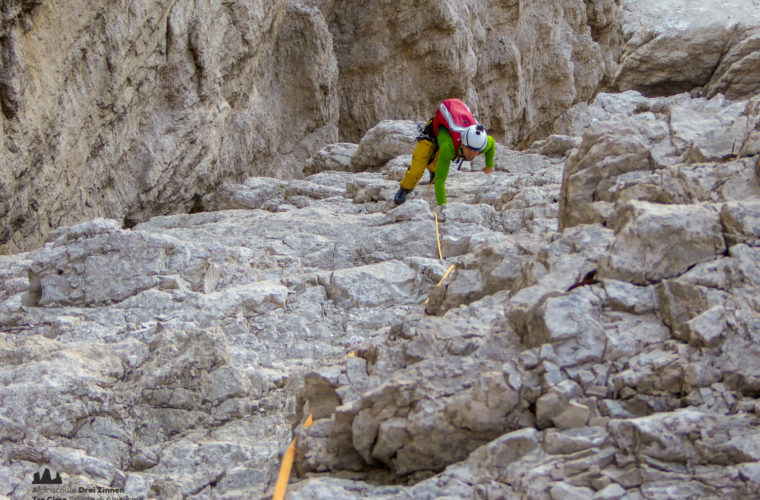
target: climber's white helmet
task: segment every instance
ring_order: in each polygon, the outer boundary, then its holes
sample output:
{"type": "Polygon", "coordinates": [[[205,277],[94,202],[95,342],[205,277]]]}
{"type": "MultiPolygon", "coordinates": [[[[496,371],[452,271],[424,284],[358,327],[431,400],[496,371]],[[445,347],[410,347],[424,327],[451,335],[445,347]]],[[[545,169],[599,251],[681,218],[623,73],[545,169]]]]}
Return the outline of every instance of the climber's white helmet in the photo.
{"type": "Polygon", "coordinates": [[[477,125],[472,125],[466,128],[462,135],[463,144],[467,147],[476,151],[481,152],[486,148],[488,136],[483,125],[479,124],[477,125]]]}

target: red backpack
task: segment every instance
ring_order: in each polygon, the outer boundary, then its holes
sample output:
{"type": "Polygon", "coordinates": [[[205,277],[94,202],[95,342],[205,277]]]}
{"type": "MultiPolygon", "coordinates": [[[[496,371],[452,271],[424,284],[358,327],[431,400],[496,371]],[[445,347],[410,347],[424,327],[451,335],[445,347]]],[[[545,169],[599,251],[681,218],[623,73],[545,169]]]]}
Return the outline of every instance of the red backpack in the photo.
{"type": "Polygon", "coordinates": [[[447,99],[442,102],[437,111],[433,120],[433,131],[437,139],[439,126],[444,126],[449,132],[455,145],[455,151],[459,151],[462,141],[461,135],[467,127],[478,124],[468,107],[460,99],[447,99]]]}

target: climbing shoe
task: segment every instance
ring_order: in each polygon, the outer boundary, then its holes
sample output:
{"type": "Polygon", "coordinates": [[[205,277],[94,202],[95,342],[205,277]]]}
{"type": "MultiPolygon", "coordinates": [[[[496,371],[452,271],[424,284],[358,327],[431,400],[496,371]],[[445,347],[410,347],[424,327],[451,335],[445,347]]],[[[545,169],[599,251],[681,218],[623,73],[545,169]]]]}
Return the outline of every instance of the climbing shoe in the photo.
{"type": "Polygon", "coordinates": [[[395,205],[399,205],[405,202],[406,200],[406,196],[411,191],[402,187],[398,190],[398,191],[394,197],[395,205]]]}

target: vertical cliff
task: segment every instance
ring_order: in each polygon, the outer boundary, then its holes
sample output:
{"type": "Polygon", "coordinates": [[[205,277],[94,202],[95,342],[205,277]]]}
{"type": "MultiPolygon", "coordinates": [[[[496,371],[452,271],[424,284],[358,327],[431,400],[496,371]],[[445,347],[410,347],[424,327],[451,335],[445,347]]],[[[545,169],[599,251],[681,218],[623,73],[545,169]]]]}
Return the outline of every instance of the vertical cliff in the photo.
{"type": "Polygon", "coordinates": [[[201,196],[225,179],[238,179],[254,173],[290,176],[297,174],[296,161],[308,158],[316,146],[337,140],[336,69],[328,29],[316,10],[289,5],[284,1],[257,3],[166,1],[101,2],[76,0],[64,2],[22,2],[4,9],[2,31],[2,74],[0,88],[3,116],[1,217],[5,229],[0,240],[11,250],[38,244],[52,228],[97,216],[110,216],[130,225],[153,214],[190,210],[201,196]]]}

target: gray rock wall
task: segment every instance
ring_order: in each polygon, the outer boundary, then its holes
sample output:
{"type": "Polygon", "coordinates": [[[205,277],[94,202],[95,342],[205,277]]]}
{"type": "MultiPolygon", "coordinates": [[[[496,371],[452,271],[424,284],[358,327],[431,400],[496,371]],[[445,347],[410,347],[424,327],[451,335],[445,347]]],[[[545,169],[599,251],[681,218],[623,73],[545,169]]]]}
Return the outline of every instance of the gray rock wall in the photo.
{"type": "Polygon", "coordinates": [[[756,76],[760,68],[760,3],[756,0],[733,0],[717,3],[704,0],[625,1],[620,4],[624,12],[622,32],[624,52],[612,83],[612,88],[623,90],[635,89],[650,96],[670,95],[693,90],[696,94],[711,97],[721,93],[732,99],[745,99],[758,93],[760,89],[756,76]]]}
{"type": "Polygon", "coordinates": [[[4,7],[0,40],[3,56],[0,88],[3,134],[0,175],[2,239],[8,250],[39,244],[51,229],[96,216],[107,216],[131,225],[151,215],[187,211],[198,205],[200,197],[227,179],[241,179],[256,172],[289,177],[300,174],[301,164],[318,148],[337,139],[337,69],[328,28],[318,10],[281,1],[268,3],[179,1],[106,3],[81,0],[68,2],[23,2],[4,7]]]}
{"type": "Polygon", "coordinates": [[[74,0],[64,2],[19,0],[3,3],[0,30],[0,96],[2,135],[0,146],[0,243],[8,252],[38,246],[52,229],[100,216],[121,220],[127,227],[156,215],[197,210],[200,198],[226,181],[241,181],[254,174],[290,178],[302,175],[306,161],[319,149],[340,139],[356,142],[382,118],[427,120],[441,99],[453,96],[464,98],[499,139],[510,144],[540,132],[571,105],[591,98],[614,67],[619,8],[611,1],[558,0],[553,2],[471,3],[426,1],[412,5],[381,2],[199,2],[190,0],[136,1],[127,4],[74,0]]]}
{"type": "Polygon", "coordinates": [[[441,100],[454,95],[464,99],[495,135],[506,144],[521,142],[544,129],[569,106],[592,97],[605,77],[612,77],[619,46],[620,9],[615,2],[605,0],[588,2],[562,0],[551,2],[420,2],[408,6],[377,2],[334,1],[325,3],[340,70],[341,136],[357,142],[368,129],[381,120],[404,118],[426,120],[441,100]]]}
{"type": "Polygon", "coordinates": [[[412,5],[391,5],[383,2],[281,1],[268,4],[182,1],[132,2],[127,6],[82,0],[66,2],[16,0],[3,4],[0,31],[0,100],[3,140],[0,144],[0,243],[7,252],[38,246],[52,229],[98,216],[114,218],[129,226],[152,215],[198,210],[200,198],[226,180],[241,180],[256,173],[291,179],[309,170],[305,161],[321,148],[340,139],[356,142],[381,119],[426,120],[443,97],[463,97],[502,143],[526,145],[557,130],[555,122],[572,105],[588,101],[607,86],[620,90],[637,89],[651,95],[686,90],[745,99],[757,91],[757,1],[741,0],[719,8],[701,3],[556,0],[552,2],[465,3],[428,1],[412,5]]]}
{"type": "MultiPolygon", "coordinates": [[[[0,73],[5,155],[39,154],[38,170],[2,169],[2,187],[31,185],[46,176],[58,208],[86,206],[87,196],[66,196],[71,185],[82,194],[107,168],[105,158],[119,149],[103,139],[99,150],[74,133],[111,116],[112,130],[159,130],[162,135],[128,135],[145,162],[119,156],[126,180],[89,188],[98,195],[143,200],[138,211],[55,229],[39,226],[44,246],[0,259],[0,497],[26,498],[34,494],[33,475],[49,467],[70,489],[108,487],[134,498],[263,498],[271,496],[283,448],[296,438],[296,463],[289,487],[289,498],[753,498],[760,489],[759,374],[760,288],[760,104],[757,98],[699,97],[701,90],[653,99],[635,91],[599,94],[551,120],[554,133],[520,153],[497,143],[495,173],[484,175],[482,158],[451,171],[438,226],[424,182],[398,207],[391,201],[410,159],[416,119],[377,121],[357,143],[323,143],[379,111],[369,105],[345,115],[343,98],[363,70],[370,82],[403,77],[366,65],[344,74],[337,68],[352,61],[346,40],[352,25],[339,19],[365,19],[349,3],[269,4],[266,8],[235,3],[162,4],[158,17],[136,1],[117,13],[99,5],[81,19],[62,4],[17,1],[3,4],[2,69],[0,73]],[[109,31],[87,31],[92,24],[134,32],[135,43],[115,44],[126,54],[145,54],[145,67],[103,59],[124,82],[114,95],[142,110],[136,115],[101,106],[99,114],[75,109],[76,98],[110,103],[98,90],[90,49],[121,39],[109,31]],[[313,148],[303,180],[258,176],[222,184],[222,158],[264,174],[275,161],[284,178],[298,156],[313,148]],[[75,58],[35,30],[35,15],[51,26],[83,24],[75,58]],[[193,213],[148,218],[149,196],[130,198],[133,185],[164,200],[160,209],[189,203],[179,190],[192,185],[193,213]],[[53,164],[73,151],[93,160],[94,178],[73,170],[53,181],[53,164]],[[311,106],[313,114],[296,124],[264,120],[264,102],[285,113],[311,106]],[[38,125],[29,118],[44,111],[29,95],[72,113],[50,114],[38,125]],[[66,90],[52,98],[36,83],[59,78],[66,90]],[[184,158],[185,153],[199,162],[161,164],[156,158],[184,158]],[[142,93],[129,89],[132,76],[140,78],[142,93]],[[57,61],[64,74],[39,63],[57,61]],[[266,167],[245,159],[255,152],[266,167]],[[30,39],[50,50],[36,53],[30,39]]],[[[517,31],[539,25],[557,63],[528,84],[537,112],[523,111],[525,123],[563,108],[555,104],[570,94],[566,47],[587,55],[583,36],[576,46],[559,26],[578,26],[601,46],[614,47],[614,4],[586,2],[587,29],[576,23],[582,9],[556,5],[501,4],[496,8],[517,31]],[[550,97],[531,86],[546,76],[550,97]]],[[[407,70],[403,48],[387,36],[387,20],[372,18],[361,24],[365,51],[400,50],[389,61],[407,70]]],[[[486,25],[478,6],[442,6],[447,14],[471,14],[486,25]]],[[[608,50],[591,81],[615,67],[608,50]]],[[[463,44],[481,38],[452,29],[449,38],[463,44]]],[[[368,12],[391,14],[390,6],[368,4],[368,12]]],[[[6,249],[15,244],[13,226],[6,226],[6,249]]],[[[1,198],[8,210],[21,207],[11,198],[1,198]]],[[[59,210],[60,221],[77,215],[59,210]]]]}

